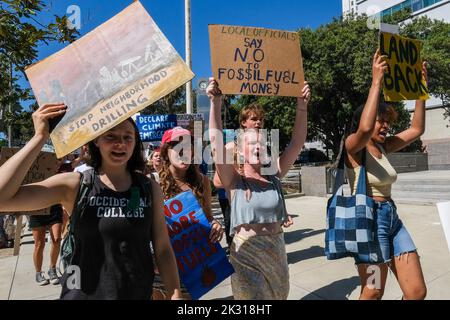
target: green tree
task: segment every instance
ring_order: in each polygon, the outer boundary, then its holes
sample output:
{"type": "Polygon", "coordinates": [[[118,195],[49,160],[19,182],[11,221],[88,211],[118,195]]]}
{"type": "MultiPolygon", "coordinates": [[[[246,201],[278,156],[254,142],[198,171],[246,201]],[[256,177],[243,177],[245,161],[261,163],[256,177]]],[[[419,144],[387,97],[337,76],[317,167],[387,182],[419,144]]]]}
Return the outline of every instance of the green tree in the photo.
{"type": "MultiPolygon", "coordinates": [[[[311,86],[312,94],[308,115],[308,139],[320,139],[325,145],[327,149],[332,150],[334,154],[338,154],[341,139],[350,124],[354,110],[366,102],[372,79],[372,58],[378,46],[378,30],[370,30],[367,25],[367,16],[355,16],[345,19],[335,19],[331,22],[314,30],[308,28],[300,29],[302,51],[305,74],[305,78],[311,86]]],[[[423,57],[430,62],[430,90],[432,94],[436,94],[448,100],[450,65],[449,60],[450,50],[447,44],[450,40],[448,36],[450,24],[422,18],[401,24],[401,33],[409,37],[421,39],[424,43],[423,57]],[[438,43],[445,43],[442,50],[438,43]]],[[[294,120],[295,108],[295,99],[291,98],[269,97],[258,97],[240,96],[236,103],[238,109],[250,102],[257,101],[264,106],[267,114],[266,127],[270,129],[280,129],[280,149],[284,148],[289,141],[294,120]]],[[[393,126],[391,133],[395,134],[407,128],[410,124],[410,115],[402,102],[394,106],[399,114],[398,122],[393,126]]],[[[400,12],[392,17],[390,22],[394,19],[403,20],[409,16],[409,12],[400,12]]],[[[406,151],[421,150],[421,142],[417,142],[406,151]]]]}
{"type": "Polygon", "coordinates": [[[20,133],[14,134],[22,139],[26,138],[19,134],[31,127],[31,116],[30,112],[23,111],[21,106],[24,101],[34,101],[34,96],[29,88],[22,88],[19,84],[20,78],[24,77],[25,67],[35,62],[37,58],[39,45],[55,41],[68,43],[74,41],[78,34],[77,30],[68,28],[68,21],[66,16],[55,16],[53,22],[45,25],[38,21],[38,15],[46,6],[44,2],[39,0],[5,0],[0,3],[0,113],[2,117],[0,123],[0,132],[7,132],[7,126],[11,125],[17,130],[18,125],[20,133]],[[10,105],[11,112],[7,111],[10,105]]]}
{"type": "Polygon", "coordinates": [[[403,24],[402,33],[406,36],[416,38],[423,41],[423,59],[427,61],[428,65],[429,85],[429,89],[432,94],[440,99],[445,111],[444,116],[450,120],[450,23],[446,23],[442,21],[432,20],[426,17],[421,17],[414,20],[414,23],[403,24]]]}

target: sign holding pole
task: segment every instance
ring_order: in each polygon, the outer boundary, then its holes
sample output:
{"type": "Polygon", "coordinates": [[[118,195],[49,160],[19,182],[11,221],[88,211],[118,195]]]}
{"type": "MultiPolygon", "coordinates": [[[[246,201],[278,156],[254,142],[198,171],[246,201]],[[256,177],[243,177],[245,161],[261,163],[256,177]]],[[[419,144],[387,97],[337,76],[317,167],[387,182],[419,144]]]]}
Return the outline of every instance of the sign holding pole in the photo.
{"type": "Polygon", "coordinates": [[[57,156],[62,157],[97,137],[192,79],[194,75],[163,34],[139,1],[135,1],[121,12],[86,35],[55,54],[27,68],[26,72],[39,106],[49,103],[64,102],[68,107],[66,114],[51,134],[57,156]]]}
{"type": "Polygon", "coordinates": [[[209,25],[211,57],[213,75],[219,83],[221,89],[224,94],[240,94],[270,96],[300,96],[304,85],[304,77],[299,34],[295,32],[236,26],[216,25],[209,25]]]}
{"type": "Polygon", "coordinates": [[[384,76],[384,82],[383,89],[385,100],[393,102],[407,100],[427,100],[429,97],[429,92],[424,78],[422,74],[422,60],[420,55],[422,44],[419,40],[409,39],[392,33],[380,32],[380,43],[379,43],[381,54],[387,56],[388,69],[384,76]]]}

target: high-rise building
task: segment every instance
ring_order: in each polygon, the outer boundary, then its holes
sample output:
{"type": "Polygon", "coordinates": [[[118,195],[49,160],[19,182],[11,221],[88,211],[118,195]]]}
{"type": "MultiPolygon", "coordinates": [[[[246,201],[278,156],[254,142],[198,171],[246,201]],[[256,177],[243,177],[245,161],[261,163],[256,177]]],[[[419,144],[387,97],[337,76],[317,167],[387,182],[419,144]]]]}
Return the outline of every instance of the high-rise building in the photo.
{"type": "MultiPolygon", "coordinates": [[[[450,23],[450,0],[350,0],[342,0],[343,14],[345,16],[352,13],[357,14],[367,14],[369,17],[379,13],[382,18],[404,9],[408,9],[411,13],[412,17],[426,16],[432,19],[442,20],[446,22],[450,23]]],[[[421,138],[426,147],[429,154],[429,169],[450,169],[450,123],[449,119],[444,119],[444,110],[441,100],[433,97],[427,101],[426,124],[426,129],[425,133],[421,138]]],[[[414,112],[414,101],[407,101],[406,106],[410,112],[414,112]]]]}

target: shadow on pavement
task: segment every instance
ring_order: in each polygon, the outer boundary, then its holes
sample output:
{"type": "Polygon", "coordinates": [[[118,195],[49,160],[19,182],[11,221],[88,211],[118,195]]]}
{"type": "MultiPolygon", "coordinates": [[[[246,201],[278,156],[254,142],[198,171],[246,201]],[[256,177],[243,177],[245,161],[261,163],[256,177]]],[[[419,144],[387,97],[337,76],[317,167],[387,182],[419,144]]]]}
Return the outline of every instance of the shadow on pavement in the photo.
{"type": "Polygon", "coordinates": [[[314,236],[325,232],[327,230],[323,229],[319,230],[309,229],[300,229],[302,230],[297,230],[290,232],[285,232],[284,236],[286,245],[287,244],[291,244],[295,242],[299,241],[308,237],[314,236]]]}
{"type": "Polygon", "coordinates": [[[288,253],[287,256],[288,264],[294,264],[300,261],[306,260],[318,257],[325,256],[324,253],[324,248],[319,246],[312,246],[310,248],[293,252],[288,253]]]}
{"type": "Polygon", "coordinates": [[[351,293],[360,285],[360,281],[358,276],[353,276],[353,277],[336,281],[328,285],[310,293],[302,298],[301,300],[314,300],[318,297],[328,300],[348,300],[351,293]]]}

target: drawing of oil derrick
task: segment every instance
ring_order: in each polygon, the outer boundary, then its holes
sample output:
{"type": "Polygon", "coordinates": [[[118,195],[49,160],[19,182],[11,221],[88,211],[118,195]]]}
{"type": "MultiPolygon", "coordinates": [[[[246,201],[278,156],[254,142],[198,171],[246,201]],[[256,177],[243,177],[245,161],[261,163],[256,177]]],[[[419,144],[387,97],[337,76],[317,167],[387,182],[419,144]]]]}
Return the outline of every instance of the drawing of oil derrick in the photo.
{"type": "Polygon", "coordinates": [[[137,56],[121,61],[119,64],[120,75],[125,79],[130,78],[135,74],[141,69],[139,66],[138,62],[141,58],[141,56],[137,56]]]}
{"type": "Polygon", "coordinates": [[[103,95],[106,96],[111,92],[118,88],[120,88],[123,82],[124,82],[122,78],[120,76],[116,68],[113,68],[111,72],[109,70],[106,66],[103,66],[99,71],[100,76],[99,81],[100,86],[102,90],[103,95]]]}

